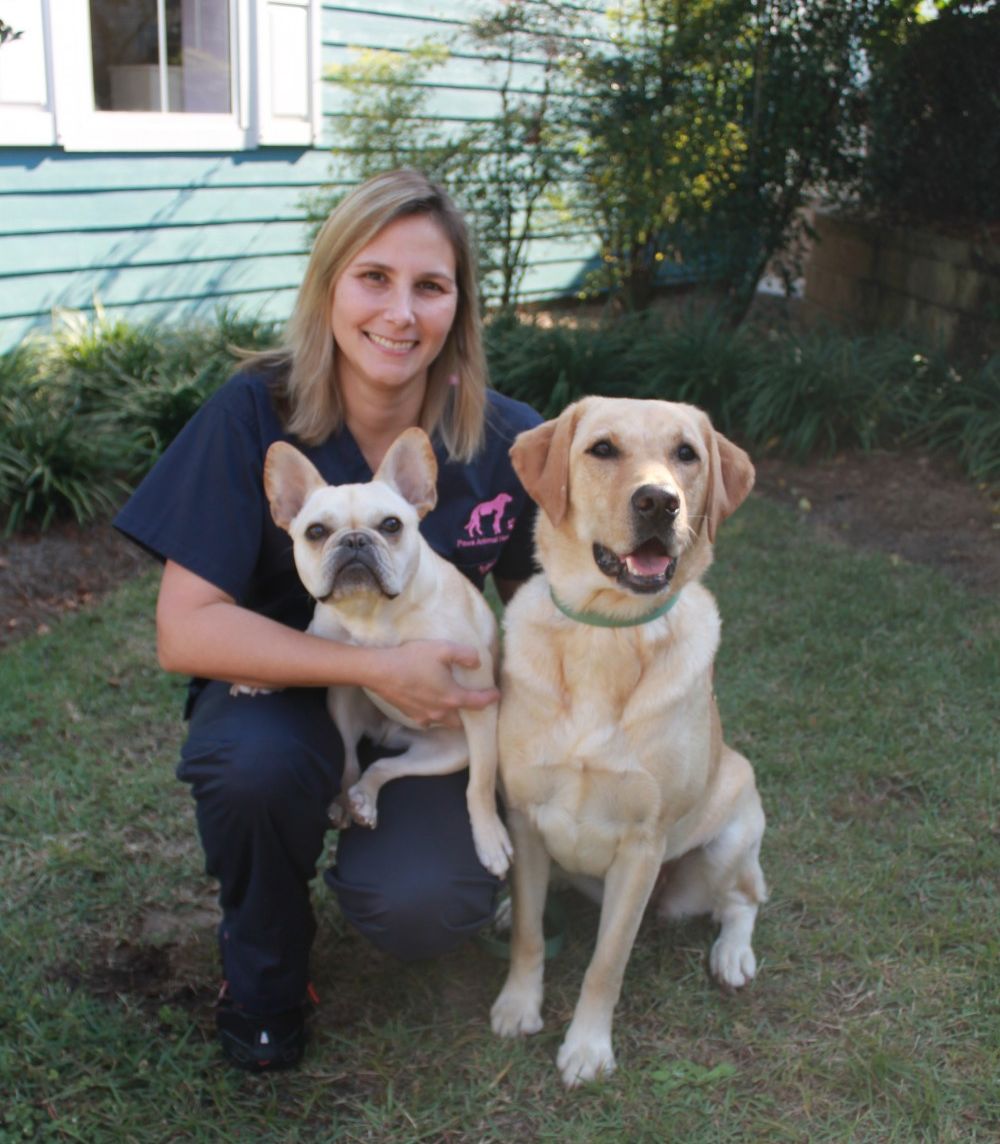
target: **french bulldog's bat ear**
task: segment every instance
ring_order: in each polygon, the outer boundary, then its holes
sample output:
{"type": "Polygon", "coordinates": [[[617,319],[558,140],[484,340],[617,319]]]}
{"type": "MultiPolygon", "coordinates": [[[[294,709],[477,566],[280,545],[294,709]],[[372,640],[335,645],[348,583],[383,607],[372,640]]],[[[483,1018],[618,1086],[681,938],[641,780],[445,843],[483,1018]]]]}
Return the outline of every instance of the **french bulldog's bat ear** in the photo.
{"type": "Polygon", "coordinates": [[[278,526],[287,531],[292,521],[313,491],[326,486],[327,482],[308,458],[293,446],[285,442],[276,442],[269,447],[265,458],[264,473],[264,487],[270,506],[273,519],[278,526]]]}
{"type": "Polygon", "coordinates": [[[510,455],[514,469],[527,493],[542,509],[553,525],[559,526],[567,513],[569,500],[569,467],[570,449],[579,415],[579,402],[568,407],[556,418],[519,434],[510,450],[510,455]]]}
{"type": "Polygon", "coordinates": [[[437,462],[430,440],[425,431],[415,426],[407,429],[392,443],[373,478],[389,485],[414,507],[421,519],[434,508],[437,502],[437,462]]]}
{"type": "Polygon", "coordinates": [[[714,543],[717,530],[722,521],[732,515],[749,494],[755,481],[755,470],[748,453],[713,428],[709,427],[709,481],[706,499],[706,516],[708,541],[714,543]]]}

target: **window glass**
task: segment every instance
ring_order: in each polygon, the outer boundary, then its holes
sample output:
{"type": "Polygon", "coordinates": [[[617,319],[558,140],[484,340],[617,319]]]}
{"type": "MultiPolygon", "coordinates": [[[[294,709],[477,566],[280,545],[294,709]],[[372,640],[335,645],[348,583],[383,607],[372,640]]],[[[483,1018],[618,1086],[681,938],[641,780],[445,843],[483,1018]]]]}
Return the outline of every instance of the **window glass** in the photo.
{"type": "Polygon", "coordinates": [[[229,0],[90,0],[94,96],[96,109],[107,111],[148,111],[224,113],[231,111],[231,80],[229,0]]]}

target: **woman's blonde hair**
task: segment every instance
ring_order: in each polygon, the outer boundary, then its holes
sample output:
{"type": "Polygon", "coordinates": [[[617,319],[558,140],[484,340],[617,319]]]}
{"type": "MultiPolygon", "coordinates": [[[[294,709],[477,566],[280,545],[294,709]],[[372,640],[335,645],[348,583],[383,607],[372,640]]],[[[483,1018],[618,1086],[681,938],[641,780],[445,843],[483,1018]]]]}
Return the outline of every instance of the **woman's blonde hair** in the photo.
{"type": "Polygon", "coordinates": [[[283,346],[277,353],[260,355],[254,360],[263,365],[284,365],[283,397],[288,413],[285,427],[307,444],[319,444],[343,425],[344,408],[338,384],[330,314],[334,287],[349,262],[389,224],[406,216],[425,215],[436,221],[451,242],[456,262],[457,307],[454,321],[442,350],[430,367],[420,425],[429,433],[439,431],[451,457],[467,462],[476,452],[482,440],[486,401],[487,371],[478,307],[475,251],[464,218],[445,191],[416,170],[400,169],[378,175],[353,189],[330,214],[317,235],[291,317],[287,323],[283,346]]]}

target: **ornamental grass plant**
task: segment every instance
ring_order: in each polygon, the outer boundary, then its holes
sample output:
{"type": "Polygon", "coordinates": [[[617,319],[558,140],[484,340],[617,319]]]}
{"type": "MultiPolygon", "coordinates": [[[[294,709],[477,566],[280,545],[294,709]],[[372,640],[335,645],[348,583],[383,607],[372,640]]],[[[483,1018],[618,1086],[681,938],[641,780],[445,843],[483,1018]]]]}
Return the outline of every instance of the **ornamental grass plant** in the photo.
{"type": "MultiPolygon", "coordinates": [[[[716,311],[689,309],[665,317],[656,311],[612,320],[547,320],[501,313],[486,324],[486,341],[493,385],[552,417],[570,402],[590,393],[682,400],[705,407],[720,428],[758,453],[770,449],[801,459],[838,450],[917,446],[956,455],[973,479],[994,483],[1000,476],[1000,356],[960,364],[893,334],[854,336],[832,330],[767,329],[751,323],[734,328],[716,311]]],[[[208,396],[239,366],[237,351],[274,346],[278,327],[222,311],[213,324],[166,328],[130,324],[98,311],[94,317],[64,314],[52,336],[35,338],[0,356],[0,528],[44,527],[63,517],[85,523],[111,513],[208,396]]]]}

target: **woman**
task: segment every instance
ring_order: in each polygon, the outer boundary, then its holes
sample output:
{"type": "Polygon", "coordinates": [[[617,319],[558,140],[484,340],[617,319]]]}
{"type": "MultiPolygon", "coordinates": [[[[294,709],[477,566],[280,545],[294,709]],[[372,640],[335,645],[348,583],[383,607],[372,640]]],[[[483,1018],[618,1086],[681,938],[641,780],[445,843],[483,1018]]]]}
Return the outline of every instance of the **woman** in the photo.
{"type": "MultiPolygon", "coordinates": [[[[220,943],[225,980],[217,1015],[220,1042],[229,1060],[248,1068],[292,1066],[302,1056],[310,945],[316,931],[308,894],[328,824],[325,810],[339,790],[343,744],[325,709],[325,688],[332,684],[364,685],[419,722],[459,725],[458,709],[489,706],[499,693],[460,688],[450,668],[477,664],[474,650],[434,640],[377,650],[344,645],[305,634],[312,606],[296,576],[288,537],[271,520],[262,485],[263,457],[273,440],[292,440],[333,484],[367,481],[400,431],[419,424],[431,434],[439,464],[438,505],[421,526],[431,545],[481,587],[490,571],[504,600],[531,571],[531,508],[506,456],[513,437],[541,420],[531,409],[488,390],[477,308],[474,255],[463,219],[444,192],[417,172],[396,171],[373,178],[352,192],[328,218],[316,241],[281,351],[252,358],[192,419],[117,517],[116,527],[165,562],[157,606],[158,657],[164,669],[193,677],[187,708],[190,724],[177,775],[191,785],[208,872],[220,882],[220,943]],[[229,695],[232,682],[278,689],[251,699],[229,695]]],[[[408,960],[448,951],[490,919],[497,882],[476,860],[465,803],[464,774],[393,781],[380,794],[378,829],[351,828],[338,839],[337,864],[325,874],[345,916],[379,947],[408,960]]]]}

